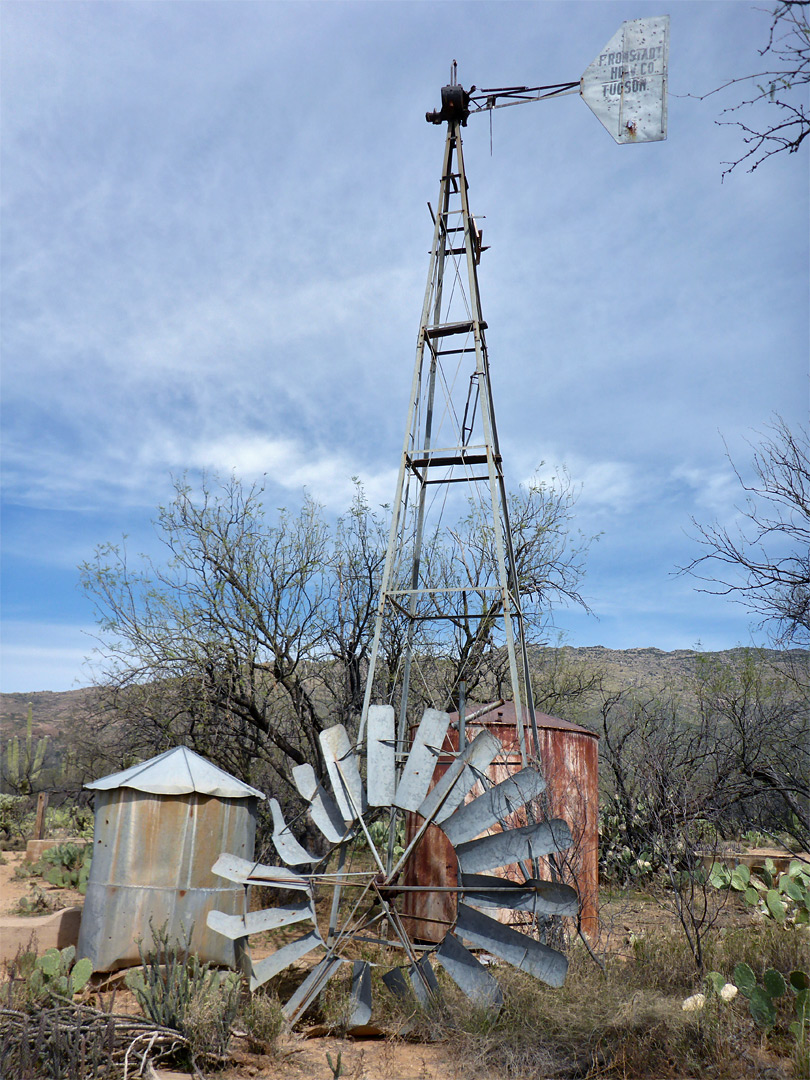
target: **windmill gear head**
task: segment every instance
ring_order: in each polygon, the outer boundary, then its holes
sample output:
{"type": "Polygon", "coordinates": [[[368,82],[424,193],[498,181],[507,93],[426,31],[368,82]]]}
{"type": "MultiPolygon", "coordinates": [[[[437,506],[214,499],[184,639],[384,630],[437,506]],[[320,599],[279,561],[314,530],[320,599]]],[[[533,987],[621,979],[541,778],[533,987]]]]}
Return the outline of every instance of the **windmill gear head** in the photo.
{"type": "Polygon", "coordinates": [[[442,86],[441,93],[441,99],[442,105],[441,109],[426,113],[426,121],[437,125],[447,121],[460,121],[462,126],[466,126],[469,113],[470,94],[476,87],[472,87],[470,92],[464,90],[463,86],[456,84],[442,86]]]}

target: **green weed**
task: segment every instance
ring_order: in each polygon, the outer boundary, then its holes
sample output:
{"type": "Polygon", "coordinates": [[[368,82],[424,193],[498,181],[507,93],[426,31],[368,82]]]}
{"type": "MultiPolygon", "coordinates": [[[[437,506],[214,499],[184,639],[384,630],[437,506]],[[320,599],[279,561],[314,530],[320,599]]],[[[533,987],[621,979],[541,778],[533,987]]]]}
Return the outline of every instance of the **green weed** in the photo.
{"type": "Polygon", "coordinates": [[[198,956],[190,951],[188,942],[169,941],[166,924],[157,929],[150,923],[153,940],[151,949],[145,950],[142,939],[137,941],[142,963],[141,968],[128,973],[125,981],[146,1016],[158,1025],[176,1030],[184,1036],[192,1066],[198,1061],[222,1061],[226,1054],[231,1032],[231,1026],[238,1012],[242,978],[233,972],[222,975],[208,963],[201,963],[198,956]]]}

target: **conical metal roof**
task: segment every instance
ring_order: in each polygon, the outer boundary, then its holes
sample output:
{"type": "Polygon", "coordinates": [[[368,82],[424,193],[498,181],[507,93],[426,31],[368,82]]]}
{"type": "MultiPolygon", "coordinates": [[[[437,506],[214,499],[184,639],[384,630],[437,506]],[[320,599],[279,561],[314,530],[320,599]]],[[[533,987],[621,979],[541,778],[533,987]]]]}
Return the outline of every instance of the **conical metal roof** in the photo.
{"type": "Polygon", "coordinates": [[[177,747],[147,761],[87,784],[85,788],[106,790],[121,787],[126,787],[150,793],[175,795],[195,792],[229,798],[266,797],[262,792],[244,783],[185,747],[177,747]]]}
{"type": "MultiPolygon", "coordinates": [[[[468,723],[487,726],[496,726],[500,724],[514,726],[516,722],[516,714],[514,701],[496,702],[489,706],[482,705],[469,699],[466,708],[468,723]],[[472,721],[468,720],[472,716],[472,721]]],[[[535,716],[538,730],[556,730],[577,733],[599,740],[599,734],[592,730],[551,715],[536,711],[535,716]]],[[[451,720],[457,722],[458,712],[450,712],[451,720]]],[[[528,716],[524,716],[524,724],[528,725],[528,716]]]]}

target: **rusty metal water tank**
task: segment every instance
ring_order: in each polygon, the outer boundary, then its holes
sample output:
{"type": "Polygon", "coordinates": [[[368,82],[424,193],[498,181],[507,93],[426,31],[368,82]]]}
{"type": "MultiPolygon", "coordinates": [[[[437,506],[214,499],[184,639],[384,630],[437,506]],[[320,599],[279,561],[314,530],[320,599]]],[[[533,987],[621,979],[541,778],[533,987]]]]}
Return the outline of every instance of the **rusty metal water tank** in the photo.
{"type": "MultiPolygon", "coordinates": [[[[582,933],[595,938],[598,920],[598,736],[589,729],[537,712],[541,767],[547,784],[544,808],[549,816],[565,819],[574,837],[574,846],[566,855],[566,864],[562,869],[562,880],[577,887],[580,899],[582,933]]],[[[520,744],[512,701],[486,708],[468,702],[467,713],[476,717],[465,726],[468,743],[484,728],[499,738],[504,750],[487,769],[488,780],[495,785],[521,769],[520,744]]],[[[403,878],[403,885],[456,886],[457,880],[455,852],[439,827],[431,824],[409,860],[403,878]]],[[[402,911],[408,931],[416,940],[440,942],[455,920],[456,897],[452,892],[404,892],[402,911]]],[[[445,773],[458,749],[458,715],[451,714],[451,723],[434,774],[434,783],[445,773]]],[[[406,845],[415,836],[422,820],[415,814],[406,815],[406,845]]],[[[518,867],[506,867],[501,874],[520,880],[518,867]]],[[[545,860],[540,860],[541,877],[551,877],[545,860]]],[[[532,743],[528,722],[524,720],[527,747],[532,743]]],[[[515,914],[504,909],[499,916],[506,922],[515,914]]],[[[478,784],[468,796],[468,801],[481,792],[478,784]]],[[[527,824],[516,818],[509,826],[527,824]]]]}
{"type": "Polygon", "coordinates": [[[77,949],[79,956],[89,956],[96,971],[111,971],[140,963],[137,941],[140,937],[148,950],[152,942],[151,925],[159,929],[166,925],[169,941],[190,942],[191,949],[204,961],[230,966],[237,964],[233,942],[207,928],[206,920],[209,910],[242,913],[244,888],[214,875],[211,868],[222,851],[253,859],[258,800],[266,796],[186,748],[178,747],[136,766],[85,785],[96,792],[92,860],[77,949]]]}

